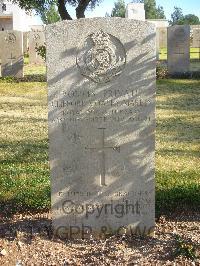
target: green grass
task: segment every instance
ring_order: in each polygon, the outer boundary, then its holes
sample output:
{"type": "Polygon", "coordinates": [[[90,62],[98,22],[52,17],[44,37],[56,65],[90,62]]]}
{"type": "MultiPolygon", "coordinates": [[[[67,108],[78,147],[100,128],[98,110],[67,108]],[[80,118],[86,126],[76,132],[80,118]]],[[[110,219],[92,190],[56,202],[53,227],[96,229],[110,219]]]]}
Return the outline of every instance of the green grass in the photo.
{"type": "Polygon", "coordinates": [[[30,56],[26,55],[24,57],[24,74],[25,76],[30,75],[28,76],[33,75],[45,75],[46,73],[46,68],[45,64],[36,65],[32,64],[29,64],[29,57],[30,56]]]}
{"type": "MultiPolygon", "coordinates": [[[[46,83],[38,82],[28,82],[16,83],[0,80],[0,115],[1,119],[0,126],[0,207],[2,211],[31,210],[37,210],[48,209],[50,206],[50,176],[48,160],[47,110],[47,94],[46,83]]],[[[196,207],[200,205],[200,197],[199,178],[200,174],[199,153],[199,122],[198,118],[199,112],[198,108],[199,102],[198,94],[200,90],[200,82],[193,80],[161,80],[157,82],[157,120],[156,143],[156,207],[158,212],[169,210],[173,210],[183,204],[196,207]]]]}
{"type": "Polygon", "coordinates": [[[172,209],[181,205],[184,204],[197,207],[200,203],[200,188],[199,184],[200,178],[200,163],[199,165],[200,150],[199,139],[200,133],[199,120],[200,114],[199,110],[200,94],[200,81],[190,80],[169,80],[157,80],[157,119],[156,142],[156,163],[157,199],[157,210],[172,209]]]}
{"type": "Polygon", "coordinates": [[[200,48],[190,48],[190,59],[199,59],[200,61],[200,48]]]}
{"type": "MultiPolygon", "coordinates": [[[[198,59],[200,60],[200,48],[190,48],[190,59],[194,60],[193,59],[199,60],[198,59]]],[[[162,60],[167,60],[167,48],[161,48],[159,52],[159,59],[162,60]]]]}
{"type": "Polygon", "coordinates": [[[29,65],[25,65],[24,69],[24,73],[25,77],[27,75],[45,75],[46,73],[46,66],[44,65],[31,65],[27,64],[29,65]]]}
{"type": "Polygon", "coordinates": [[[1,118],[0,129],[0,158],[1,162],[0,167],[0,202],[3,208],[3,203],[7,201],[7,205],[11,205],[12,211],[19,209],[41,209],[50,207],[50,186],[49,177],[48,154],[47,123],[47,92],[45,83],[11,83],[0,81],[0,114],[1,118]]]}

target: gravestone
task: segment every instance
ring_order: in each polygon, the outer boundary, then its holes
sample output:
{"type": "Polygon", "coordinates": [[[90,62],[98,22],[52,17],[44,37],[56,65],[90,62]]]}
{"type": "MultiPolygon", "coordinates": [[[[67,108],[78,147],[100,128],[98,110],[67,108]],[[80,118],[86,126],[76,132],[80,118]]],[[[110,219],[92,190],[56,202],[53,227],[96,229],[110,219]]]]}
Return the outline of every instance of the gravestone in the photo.
{"type": "Polygon", "coordinates": [[[168,51],[168,72],[171,74],[181,73],[189,71],[190,63],[190,26],[186,25],[177,25],[168,28],[168,45],[167,43],[168,51]]]}
{"type": "Polygon", "coordinates": [[[193,45],[191,45],[195,48],[200,48],[200,28],[194,28],[193,31],[193,45]]]}
{"type": "Polygon", "coordinates": [[[36,48],[37,47],[43,46],[45,43],[45,36],[43,31],[33,31],[29,32],[29,63],[32,64],[43,64],[44,62],[43,58],[37,53],[36,48]]]}
{"type": "Polygon", "coordinates": [[[26,53],[28,52],[28,46],[29,48],[28,43],[28,32],[23,32],[23,52],[26,53]]]}
{"type": "Polygon", "coordinates": [[[160,34],[159,29],[156,29],[156,59],[159,60],[160,48],[160,41],[159,43],[160,34]]]}
{"type": "Polygon", "coordinates": [[[23,77],[23,37],[22,32],[16,31],[2,31],[1,33],[0,31],[0,36],[1,56],[1,71],[2,77],[10,76],[17,77],[23,77]]]}
{"type": "Polygon", "coordinates": [[[125,17],[130,19],[139,20],[145,21],[145,14],[144,3],[129,3],[126,8],[125,17]]]}
{"type": "Polygon", "coordinates": [[[92,234],[98,237],[111,233],[142,234],[151,234],[154,227],[154,143],[155,117],[155,66],[156,62],[155,35],[155,28],[153,24],[145,22],[119,18],[95,18],[65,21],[50,25],[46,27],[48,85],[50,162],[51,174],[53,225],[55,233],[64,238],[88,237],[92,234]]]}
{"type": "Polygon", "coordinates": [[[159,34],[159,47],[162,48],[166,48],[167,46],[167,28],[165,27],[160,27],[162,28],[158,28],[159,34]]]}

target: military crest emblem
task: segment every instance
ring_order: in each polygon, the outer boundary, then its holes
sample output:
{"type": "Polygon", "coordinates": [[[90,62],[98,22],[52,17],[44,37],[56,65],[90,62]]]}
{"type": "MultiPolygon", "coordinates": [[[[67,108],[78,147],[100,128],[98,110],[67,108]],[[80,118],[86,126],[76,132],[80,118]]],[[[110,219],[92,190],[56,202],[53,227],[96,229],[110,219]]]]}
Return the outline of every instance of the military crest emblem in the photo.
{"type": "Polygon", "coordinates": [[[126,53],[123,45],[119,39],[110,34],[106,33],[102,30],[101,30],[91,34],[87,37],[85,43],[81,46],[77,55],[77,65],[80,70],[80,73],[84,76],[92,80],[97,83],[105,83],[110,81],[115,77],[120,75],[125,67],[126,61],[126,53]]]}

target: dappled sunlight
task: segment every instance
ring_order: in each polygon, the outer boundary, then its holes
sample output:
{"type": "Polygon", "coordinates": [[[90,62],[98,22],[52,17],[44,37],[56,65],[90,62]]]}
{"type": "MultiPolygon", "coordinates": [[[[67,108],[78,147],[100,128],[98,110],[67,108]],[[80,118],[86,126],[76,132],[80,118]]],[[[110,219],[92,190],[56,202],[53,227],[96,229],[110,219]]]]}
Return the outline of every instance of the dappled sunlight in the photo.
{"type": "Polygon", "coordinates": [[[138,21],[129,22],[120,18],[107,19],[105,24],[103,19],[96,18],[91,20],[83,20],[72,22],[72,26],[81,27],[81,36],[76,29],[72,32],[65,24],[50,25],[47,31],[47,64],[49,116],[50,162],[52,182],[52,207],[55,218],[53,222],[56,230],[63,226],[79,226],[86,223],[99,233],[103,225],[110,231],[117,230],[121,225],[128,226],[140,222],[142,228],[154,226],[154,135],[155,119],[154,115],[155,99],[155,35],[153,25],[138,21]],[[84,56],[91,53],[96,45],[90,39],[97,34],[97,40],[103,34],[107,41],[105,48],[98,50],[101,56],[106,56],[106,49],[109,50],[111,63],[109,63],[107,72],[91,66],[89,62],[83,60],[84,56]],[[123,209],[126,204],[131,204],[132,214],[122,213],[120,219],[115,219],[114,214],[108,215],[106,206],[112,206],[113,212],[117,212],[115,206],[119,206],[123,209]],[[130,29],[131,34],[124,34],[120,29],[124,27],[124,22],[130,29]],[[98,212],[100,207],[103,215],[97,219],[91,214],[98,212]],[[92,210],[87,220],[85,210],[89,204],[92,210]],[[75,216],[73,211],[76,205],[80,213],[75,216]],[[87,27],[81,23],[90,23],[90,27],[87,27]],[[134,33],[138,39],[132,42],[134,33]],[[136,213],[138,202],[141,209],[136,213]],[[66,192],[66,187],[70,187],[70,193],[66,192]],[[138,24],[141,24],[141,29],[138,33],[138,24]],[[59,40],[55,46],[54,38],[59,40]],[[126,183],[127,191],[123,190],[126,183]],[[95,73],[101,70],[103,74],[95,73]],[[112,22],[115,27],[111,28],[112,22]]]}

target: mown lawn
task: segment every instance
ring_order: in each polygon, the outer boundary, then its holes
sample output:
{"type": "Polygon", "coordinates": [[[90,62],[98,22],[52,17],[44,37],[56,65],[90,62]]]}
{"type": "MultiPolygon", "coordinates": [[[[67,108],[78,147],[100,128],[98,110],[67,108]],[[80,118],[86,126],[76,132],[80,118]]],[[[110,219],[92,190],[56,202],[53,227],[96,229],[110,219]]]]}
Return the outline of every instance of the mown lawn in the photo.
{"type": "Polygon", "coordinates": [[[1,162],[0,169],[0,201],[2,204],[5,200],[10,206],[10,204],[20,208],[45,208],[49,206],[50,198],[48,156],[47,121],[47,97],[46,84],[34,82],[30,83],[14,83],[0,82],[0,114],[1,118],[0,131],[0,158],[1,162]]]}
{"type": "MultiPolygon", "coordinates": [[[[190,59],[194,59],[198,60],[199,59],[200,61],[200,48],[190,48],[190,59]]],[[[162,60],[167,60],[167,48],[161,48],[159,52],[159,59],[162,60]]]]}
{"type": "MultiPolygon", "coordinates": [[[[46,83],[42,82],[26,82],[16,83],[1,80],[0,83],[0,122],[0,205],[1,211],[32,210],[42,210],[50,208],[50,188],[48,156],[47,113],[47,94],[46,83]]],[[[167,80],[161,80],[157,82],[157,112],[156,149],[156,204],[157,212],[172,210],[185,204],[191,207],[197,207],[200,203],[200,188],[199,184],[200,178],[199,149],[198,143],[200,134],[199,125],[199,101],[200,81],[194,80],[167,80]]]]}
{"type": "Polygon", "coordinates": [[[157,199],[157,210],[173,209],[185,204],[191,207],[199,206],[200,202],[200,166],[199,162],[200,154],[200,110],[199,106],[200,100],[200,81],[194,80],[169,80],[171,79],[157,81],[157,107],[156,111],[157,117],[156,140],[156,163],[157,199]]]}

